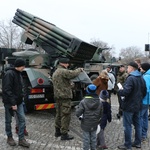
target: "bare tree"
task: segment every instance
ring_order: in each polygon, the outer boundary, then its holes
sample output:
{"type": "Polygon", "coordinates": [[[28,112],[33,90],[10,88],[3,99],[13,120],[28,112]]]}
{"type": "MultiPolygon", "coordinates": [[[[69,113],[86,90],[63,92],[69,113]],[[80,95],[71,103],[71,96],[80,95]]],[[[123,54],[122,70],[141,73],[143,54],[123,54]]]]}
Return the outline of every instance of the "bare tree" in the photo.
{"type": "Polygon", "coordinates": [[[101,55],[98,57],[102,57],[106,60],[108,61],[106,62],[111,62],[112,57],[112,53],[111,50],[115,48],[114,47],[110,47],[108,44],[108,43],[98,40],[94,39],[93,40],[92,38],[90,43],[98,47],[98,49],[95,55],[101,55]]]}
{"type": "Polygon", "coordinates": [[[121,61],[125,63],[126,62],[133,61],[134,59],[140,57],[138,58],[144,57],[144,54],[141,50],[141,49],[135,46],[131,46],[131,47],[124,48],[120,50],[119,56],[121,57],[121,61]]]}
{"type": "Polygon", "coordinates": [[[24,48],[25,44],[20,41],[23,30],[19,27],[14,24],[13,24],[11,20],[8,21],[0,21],[0,47],[7,48],[13,48],[20,49],[24,48]]]}

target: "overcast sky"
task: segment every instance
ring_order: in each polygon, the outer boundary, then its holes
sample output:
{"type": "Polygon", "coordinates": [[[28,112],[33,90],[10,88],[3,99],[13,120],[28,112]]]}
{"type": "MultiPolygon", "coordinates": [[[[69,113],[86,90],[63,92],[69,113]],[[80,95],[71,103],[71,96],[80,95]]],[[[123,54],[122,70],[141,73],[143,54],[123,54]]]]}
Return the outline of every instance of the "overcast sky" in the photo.
{"type": "Polygon", "coordinates": [[[42,0],[0,0],[1,4],[0,5],[0,20],[12,20],[15,15],[16,9],[18,8],[43,19],[54,24],[60,28],[76,36],[84,41],[89,42],[93,39],[100,40],[106,42],[110,46],[114,46],[117,53],[122,48],[126,48],[132,46],[136,46],[140,48],[144,51],[144,45],[150,42],[150,0],[42,0]]]}

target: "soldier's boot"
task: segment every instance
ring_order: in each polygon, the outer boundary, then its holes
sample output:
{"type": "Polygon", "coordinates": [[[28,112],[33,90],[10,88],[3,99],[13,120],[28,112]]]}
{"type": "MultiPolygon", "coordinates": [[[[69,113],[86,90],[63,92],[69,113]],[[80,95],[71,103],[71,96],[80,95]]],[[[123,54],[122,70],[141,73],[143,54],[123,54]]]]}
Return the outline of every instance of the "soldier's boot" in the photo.
{"type": "Polygon", "coordinates": [[[55,137],[57,137],[61,136],[60,128],[55,128],[55,137]]]}
{"type": "Polygon", "coordinates": [[[18,145],[29,148],[30,147],[30,143],[29,143],[24,139],[21,140],[20,139],[18,145]]]}
{"type": "Polygon", "coordinates": [[[61,136],[61,140],[71,140],[75,138],[73,136],[68,134],[67,132],[66,134],[62,134],[61,136]]]}
{"type": "Polygon", "coordinates": [[[16,143],[12,137],[8,137],[7,139],[7,143],[11,146],[16,146],[16,143]]]}

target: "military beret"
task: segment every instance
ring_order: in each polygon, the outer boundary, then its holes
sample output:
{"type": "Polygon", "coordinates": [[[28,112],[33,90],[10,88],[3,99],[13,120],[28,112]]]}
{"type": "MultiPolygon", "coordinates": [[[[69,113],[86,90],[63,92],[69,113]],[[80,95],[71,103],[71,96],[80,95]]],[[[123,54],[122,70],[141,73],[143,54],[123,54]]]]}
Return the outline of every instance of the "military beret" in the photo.
{"type": "Polygon", "coordinates": [[[69,63],[70,59],[66,58],[59,58],[59,62],[62,63],[69,63]]]}

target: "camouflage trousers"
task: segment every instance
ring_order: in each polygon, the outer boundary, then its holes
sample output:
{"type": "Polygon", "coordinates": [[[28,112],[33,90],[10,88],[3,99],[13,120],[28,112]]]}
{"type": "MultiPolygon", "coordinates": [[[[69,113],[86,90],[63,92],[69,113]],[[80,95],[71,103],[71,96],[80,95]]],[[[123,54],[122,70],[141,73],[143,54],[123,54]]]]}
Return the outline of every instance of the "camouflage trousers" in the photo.
{"type": "Polygon", "coordinates": [[[58,100],[57,98],[56,103],[56,113],[55,122],[55,126],[56,128],[60,128],[61,133],[63,134],[68,133],[70,121],[71,119],[71,99],[60,99],[58,100]]]}

